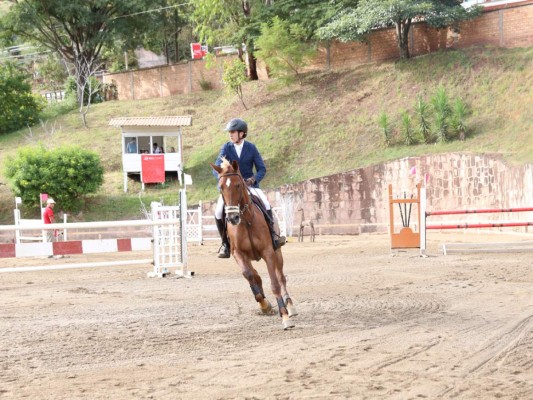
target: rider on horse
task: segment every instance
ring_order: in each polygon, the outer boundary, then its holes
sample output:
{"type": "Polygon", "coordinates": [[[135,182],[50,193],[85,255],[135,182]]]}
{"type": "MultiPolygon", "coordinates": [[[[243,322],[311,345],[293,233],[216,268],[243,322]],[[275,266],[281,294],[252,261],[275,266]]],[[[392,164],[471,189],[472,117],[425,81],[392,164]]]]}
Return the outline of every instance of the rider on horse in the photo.
{"type": "MultiPolygon", "coordinates": [[[[229,132],[229,141],[222,146],[219,154],[215,162],[217,166],[221,165],[223,159],[238,162],[240,171],[248,187],[249,193],[260,198],[264,206],[267,216],[267,221],[270,226],[274,248],[276,249],[284,245],[286,240],[284,236],[279,236],[275,233],[274,226],[274,219],[271,207],[266,196],[259,187],[259,183],[264,177],[266,173],[266,167],[260,154],[256,146],[250,142],[243,140],[247,137],[248,127],[246,122],[240,119],[231,119],[224,130],[229,132]],[[254,176],[254,166],[256,171],[254,176]]],[[[226,225],[223,219],[224,201],[221,194],[218,199],[215,214],[216,225],[222,240],[222,245],[218,253],[218,258],[230,258],[230,247],[226,232],[226,225]]],[[[217,173],[213,171],[214,176],[218,178],[217,173]]]]}

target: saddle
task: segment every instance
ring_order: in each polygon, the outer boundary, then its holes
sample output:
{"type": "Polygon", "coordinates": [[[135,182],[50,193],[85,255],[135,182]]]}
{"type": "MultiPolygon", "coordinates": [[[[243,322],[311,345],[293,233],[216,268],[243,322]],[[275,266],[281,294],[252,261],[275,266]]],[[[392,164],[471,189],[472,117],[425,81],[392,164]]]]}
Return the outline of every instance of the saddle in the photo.
{"type": "Polygon", "coordinates": [[[261,199],[257,196],[251,193],[249,193],[251,200],[259,209],[263,215],[268,225],[274,250],[276,250],[283,245],[279,241],[280,237],[275,231],[274,226],[274,221],[272,212],[269,213],[265,208],[264,204],[261,199]]]}
{"type": "Polygon", "coordinates": [[[271,232],[272,234],[274,226],[274,222],[273,220],[268,213],[264,206],[264,204],[260,198],[256,195],[249,193],[249,195],[252,201],[260,210],[269,226],[271,232]]]}

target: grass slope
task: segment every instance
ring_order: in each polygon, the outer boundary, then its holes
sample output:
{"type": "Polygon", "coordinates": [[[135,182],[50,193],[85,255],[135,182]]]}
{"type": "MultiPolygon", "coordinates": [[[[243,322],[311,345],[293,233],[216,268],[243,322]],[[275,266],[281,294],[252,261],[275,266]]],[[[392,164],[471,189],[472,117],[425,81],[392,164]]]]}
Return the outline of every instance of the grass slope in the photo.
{"type": "MultiPolygon", "coordinates": [[[[338,71],[308,73],[303,85],[281,85],[274,80],[247,83],[243,89],[248,110],[244,109],[237,98],[220,91],[210,91],[157,99],[109,102],[93,106],[88,117],[89,129],[83,128],[79,114],[72,112],[47,122],[47,130],[56,130],[50,139],[40,127],[33,127],[33,140],[40,139],[51,146],[72,143],[100,152],[106,172],[105,183],[100,193],[89,198],[83,211],[73,218],[86,220],[140,218],[140,198],[146,204],[153,200],[162,200],[167,204],[174,204],[178,185],[174,183],[149,188],[141,195],[139,183],[132,183],[128,194],[123,194],[121,165],[120,130],[108,126],[109,119],[119,116],[193,115],[193,127],[184,129],[184,154],[187,172],[192,175],[194,183],[189,192],[189,204],[215,199],[216,195],[215,181],[208,163],[215,159],[221,145],[228,139],[222,128],[230,118],[241,117],[250,124],[249,139],[258,145],[270,171],[261,185],[266,188],[340,172],[388,160],[431,153],[459,152],[500,153],[509,163],[533,163],[533,48],[517,49],[484,48],[434,53],[403,62],[364,65],[338,71]],[[376,118],[384,109],[399,127],[401,110],[408,110],[414,118],[415,97],[421,93],[427,100],[442,83],[451,98],[462,97],[474,111],[467,121],[472,132],[465,142],[455,141],[443,144],[386,147],[376,118]]],[[[28,130],[0,136],[0,165],[21,146],[28,145],[28,130]]],[[[0,186],[1,223],[12,222],[13,196],[6,186],[0,186]]],[[[6,179],[0,174],[0,183],[6,179]]]]}

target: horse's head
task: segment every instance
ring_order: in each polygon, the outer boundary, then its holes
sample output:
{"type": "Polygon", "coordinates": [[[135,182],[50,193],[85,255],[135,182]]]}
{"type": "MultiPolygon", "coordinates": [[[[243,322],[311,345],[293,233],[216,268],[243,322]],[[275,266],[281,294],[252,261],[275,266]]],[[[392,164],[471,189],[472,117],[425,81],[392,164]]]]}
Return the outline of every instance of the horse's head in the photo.
{"type": "Polygon", "coordinates": [[[221,194],[224,200],[226,217],[232,225],[238,225],[241,220],[241,215],[248,202],[248,197],[245,183],[240,173],[238,164],[235,160],[231,163],[224,158],[220,167],[213,164],[211,164],[212,168],[219,174],[219,186],[221,194]]]}

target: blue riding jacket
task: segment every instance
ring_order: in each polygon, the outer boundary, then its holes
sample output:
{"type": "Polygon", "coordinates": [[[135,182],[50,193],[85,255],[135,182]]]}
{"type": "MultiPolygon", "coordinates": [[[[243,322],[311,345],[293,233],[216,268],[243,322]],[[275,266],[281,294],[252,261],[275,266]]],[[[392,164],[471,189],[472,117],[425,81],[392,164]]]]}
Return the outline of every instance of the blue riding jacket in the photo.
{"type": "MultiPolygon", "coordinates": [[[[220,152],[215,162],[218,167],[222,164],[222,157],[226,158],[230,163],[234,161],[238,162],[241,174],[245,180],[252,177],[255,177],[255,183],[252,187],[259,188],[259,183],[264,177],[266,173],[266,167],[262,158],[256,146],[252,143],[245,140],[243,146],[240,159],[238,156],[232,141],[227,142],[221,147],[220,152]],[[253,170],[255,166],[256,173],[255,176],[253,170]]],[[[216,171],[213,170],[213,174],[218,180],[218,175],[216,171]]]]}

